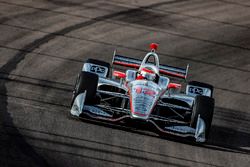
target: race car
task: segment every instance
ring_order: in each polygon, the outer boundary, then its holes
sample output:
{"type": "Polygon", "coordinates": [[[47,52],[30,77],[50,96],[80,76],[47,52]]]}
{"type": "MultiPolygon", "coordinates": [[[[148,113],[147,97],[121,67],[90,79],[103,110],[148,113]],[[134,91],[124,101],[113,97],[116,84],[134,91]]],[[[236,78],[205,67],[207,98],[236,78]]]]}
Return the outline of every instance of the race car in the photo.
{"type": "Polygon", "coordinates": [[[195,81],[187,82],[188,65],[184,68],[175,67],[167,65],[163,65],[159,63],[159,57],[156,52],[159,44],[154,43],[150,44],[150,51],[147,53],[142,61],[138,59],[126,57],[118,54],[114,51],[113,57],[111,65],[106,62],[94,59],[89,59],[84,63],[81,71],[77,77],[73,93],[70,112],[73,117],[81,117],[89,119],[126,125],[132,122],[136,125],[142,124],[149,127],[160,135],[167,134],[193,138],[197,142],[205,142],[208,137],[214,111],[213,86],[205,83],[195,81]],[[117,71],[117,67],[122,68],[129,68],[124,71],[117,71]],[[178,80],[173,79],[178,78],[178,80]]]}

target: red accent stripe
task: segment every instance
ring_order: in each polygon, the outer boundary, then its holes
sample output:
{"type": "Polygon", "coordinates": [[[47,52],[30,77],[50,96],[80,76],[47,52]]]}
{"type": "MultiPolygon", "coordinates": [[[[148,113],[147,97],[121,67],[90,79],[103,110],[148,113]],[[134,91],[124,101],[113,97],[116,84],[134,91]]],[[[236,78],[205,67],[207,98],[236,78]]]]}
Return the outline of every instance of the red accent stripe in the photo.
{"type": "Polygon", "coordinates": [[[116,62],[116,60],[113,64],[125,66],[135,68],[139,68],[140,66],[141,65],[127,63],[121,62],[116,62]]]}
{"type": "Polygon", "coordinates": [[[153,71],[146,68],[142,68],[141,70],[146,72],[149,73],[154,74],[154,72],[153,71]]]}
{"type": "Polygon", "coordinates": [[[168,85],[168,89],[172,88],[176,89],[181,88],[181,84],[173,83],[169,83],[168,85]]]}
{"type": "Polygon", "coordinates": [[[148,114],[144,114],[137,112],[132,111],[133,114],[141,116],[146,116],[148,114]]]}
{"type": "Polygon", "coordinates": [[[138,76],[137,76],[136,80],[143,80],[144,78],[144,77],[140,75],[138,76]]]}
{"type": "Polygon", "coordinates": [[[160,73],[171,76],[176,77],[182,78],[185,79],[186,78],[185,75],[180,74],[176,73],[169,72],[164,70],[160,70],[160,73]]]}
{"type": "Polygon", "coordinates": [[[113,76],[120,78],[126,78],[126,74],[122,72],[118,71],[114,71],[113,74],[113,76]]]}
{"type": "Polygon", "coordinates": [[[133,114],[134,110],[133,112],[132,98],[130,89],[128,89],[129,96],[130,106],[131,111],[133,114]]]}

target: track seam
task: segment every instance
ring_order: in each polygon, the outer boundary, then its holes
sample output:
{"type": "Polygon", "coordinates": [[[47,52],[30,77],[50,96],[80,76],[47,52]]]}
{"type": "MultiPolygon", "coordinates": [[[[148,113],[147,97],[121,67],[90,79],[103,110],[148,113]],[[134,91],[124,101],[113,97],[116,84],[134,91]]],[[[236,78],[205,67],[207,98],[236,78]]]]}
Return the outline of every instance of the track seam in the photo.
{"type": "MultiPolygon", "coordinates": [[[[199,16],[186,14],[181,12],[176,12],[168,10],[160,9],[154,9],[146,8],[144,9],[146,10],[154,12],[158,12],[159,13],[161,12],[165,14],[171,14],[176,15],[183,16],[196,19],[208,21],[217,23],[222,24],[229,25],[235,27],[243,28],[248,29],[250,29],[250,26],[240,25],[242,24],[236,24],[228,22],[222,21],[217,20],[203,17],[199,16]]],[[[134,5],[128,5],[124,3],[120,3],[122,2],[118,3],[119,4],[128,6],[133,7],[139,7],[143,9],[145,8],[142,6],[134,5]]],[[[116,3],[110,2],[112,3],[110,4],[118,4],[116,3]]]]}
{"type": "MultiPolygon", "coordinates": [[[[128,24],[130,23],[125,24],[117,21],[110,21],[106,20],[103,22],[111,23],[119,25],[128,25],[132,27],[139,28],[141,28],[148,31],[155,31],[155,30],[162,33],[170,34],[170,35],[182,37],[188,39],[196,40],[206,42],[211,44],[215,44],[228,47],[236,48],[244,50],[246,50],[250,51],[250,48],[236,45],[225,43],[222,42],[205,39],[200,38],[196,37],[194,37],[187,35],[179,33],[174,33],[169,31],[165,31],[160,29],[154,28],[148,28],[144,26],[137,26],[133,24],[128,24]]],[[[130,9],[123,11],[119,12],[115,12],[117,13],[116,16],[110,16],[109,20],[110,19],[113,17],[115,17],[126,14],[128,12],[137,11],[135,10],[142,9],[147,9],[150,7],[138,7],[138,8],[130,9]]],[[[96,19],[97,21],[101,21],[103,20],[98,20],[98,17],[94,18],[83,16],[80,17],[89,19],[93,20],[96,19]]],[[[40,10],[39,9],[41,8],[36,8],[27,6],[27,8],[32,8],[40,10]]],[[[112,15],[113,14],[109,14],[105,16],[112,15]]],[[[14,4],[12,5],[16,5],[18,6],[20,5],[14,4]]],[[[4,2],[0,2],[1,3],[6,3],[4,2]]],[[[101,17],[103,16],[98,16],[101,17]]],[[[12,4],[11,2],[10,4],[12,4]]],[[[244,28],[246,28],[245,26],[244,28]]],[[[249,27],[248,29],[250,29],[249,27]]]]}
{"type": "MultiPolygon", "coordinates": [[[[197,19],[209,21],[222,24],[231,25],[231,26],[243,28],[250,29],[250,27],[238,24],[230,23],[231,22],[220,21],[203,17],[193,15],[189,15],[181,12],[175,12],[167,10],[159,9],[154,9],[147,7],[135,5],[128,5],[124,3],[118,2],[120,3],[108,2],[109,3],[113,5],[119,4],[117,5],[124,5],[137,8],[146,10],[156,12],[160,11],[161,12],[177,15],[184,16],[197,19]]],[[[91,17],[84,16],[80,15],[73,14],[65,12],[55,11],[57,10],[52,10],[44,8],[40,8],[32,6],[24,5],[13,3],[8,2],[4,1],[0,1],[0,3],[16,6],[17,6],[39,10],[55,13],[64,15],[77,17],[80,18],[87,18],[91,19],[91,17]]],[[[89,8],[93,8],[103,10],[103,11],[116,12],[115,10],[111,10],[98,7],[94,7],[89,5],[81,5],[82,7],[89,8]]],[[[242,6],[241,4],[237,3],[233,3],[229,2],[231,5],[232,4],[242,6]]],[[[222,0],[214,0],[217,1],[224,2],[222,0]]],[[[245,7],[250,7],[250,6],[245,6],[243,5],[245,7]]],[[[184,0],[178,0],[181,1],[186,1],[184,0]]],[[[224,1],[225,2],[227,2],[229,1],[224,1]]],[[[165,3],[167,2],[162,2],[165,3]]],[[[121,6],[123,7],[125,6],[121,6]]]]}

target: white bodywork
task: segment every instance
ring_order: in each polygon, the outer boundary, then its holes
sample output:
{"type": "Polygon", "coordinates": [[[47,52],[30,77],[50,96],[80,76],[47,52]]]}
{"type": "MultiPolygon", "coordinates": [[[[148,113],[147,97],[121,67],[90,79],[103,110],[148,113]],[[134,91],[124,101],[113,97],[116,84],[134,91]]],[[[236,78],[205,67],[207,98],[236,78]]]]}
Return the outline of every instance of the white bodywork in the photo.
{"type": "MultiPolygon", "coordinates": [[[[144,120],[150,122],[154,125],[161,131],[165,133],[173,134],[181,136],[190,136],[195,137],[197,142],[205,142],[205,123],[203,119],[199,117],[198,118],[196,129],[192,128],[189,126],[167,126],[163,129],[158,126],[154,121],[161,118],[155,118],[151,117],[151,113],[156,105],[164,106],[165,105],[169,107],[171,104],[167,104],[161,103],[161,99],[165,98],[169,98],[174,99],[185,101],[189,106],[191,108],[193,104],[195,95],[195,87],[187,86],[186,94],[170,94],[167,89],[170,80],[168,77],[160,76],[158,83],[152,81],[142,80],[136,80],[137,71],[133,70],[126,70],[126,77],[124,82],[119,82],[111,80],[106,78],[108,69],[104,67],[99,68],[96,64],[86,63],[83,66],[82,70],[97,73],[99,77],[98,88],[102,85],[110,85],[122,89],[127,93],[123,94],[99,90],[96,92],[112,95],[116,97],[120,97],[125,99],[129,99],[130,103],[130,111],[126,117],[130,117],[132,119],[139,119],[144,120]]],[[[112,115],[95,106],[84,105],[86,93],[86,91],[76,96],[71,109],[71,114],[75,116],[80,116],[83,112],[88,111],[87,115],[93,114],[93,117],[104,120],[112,120],[112,115]]],[[[141,64],[139,70],[145,67],[149,67],[159,76],[159,60],[158,55],[154,52],[149,52],[145,57],[141,64]],[[147,61],[151,55],[155,60],[155,65],[147,64],[147,61]]],[[[207,96],[211,96],[211,91],[201,88],[203,91],[202,93],[207,96]]],[[[125,109],[119,109],[122,111],[128,111],[125,109]]],[[[178,108],[178,106],[171,106],[178,108]]]]}

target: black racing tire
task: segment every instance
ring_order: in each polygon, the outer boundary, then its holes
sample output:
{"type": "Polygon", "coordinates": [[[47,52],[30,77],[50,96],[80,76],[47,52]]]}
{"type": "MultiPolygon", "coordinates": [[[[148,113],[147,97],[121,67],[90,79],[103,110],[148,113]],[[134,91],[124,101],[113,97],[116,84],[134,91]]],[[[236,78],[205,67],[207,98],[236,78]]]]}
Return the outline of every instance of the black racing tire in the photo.
{"type": "Polygon", "coordinates": [[[108,68],[108,71],[107,76],[109,76],[110,67],[110,63],[103,61],[95,59],[88,59],[87,58],[86,63],[96,64],[97,65],[103,66],[108,68]]]}
{"type": "Polygon", "coordinates": [[[192,113],[191,118],[190,126],[193,128],[196,128],[197,121],[198,119],[198,114],[203,119],[206,125],[206,131],[205,129],[206,139],[209,135],[209,132],[211,127],[213,115],[214,109],[214,103],[215,103],[213,98],[205,96],[201,96],[199,95],[195,97],[195,99],[192,113]]]}
{"type": "Polygon", "coordinates": [[[213,91],[214,87],[213,86],[209,84],[196,81],[192,81],[188,82],[188,85],[191,85],[200,87],[207,88],[211,90],[211,98],[213,95],[213,91]]]}
{"type": "Polygon", "coordinates": [[[82,71],[78,76],[75,85],[72,99],[71,106],[72,106],[75,99],[77,95],[84,92],[86,89],[87,93],[85,99],[85,104],[93,104],[96,98],[96,93],[98,81],[98,75],[90,72],[82,71]]]}

